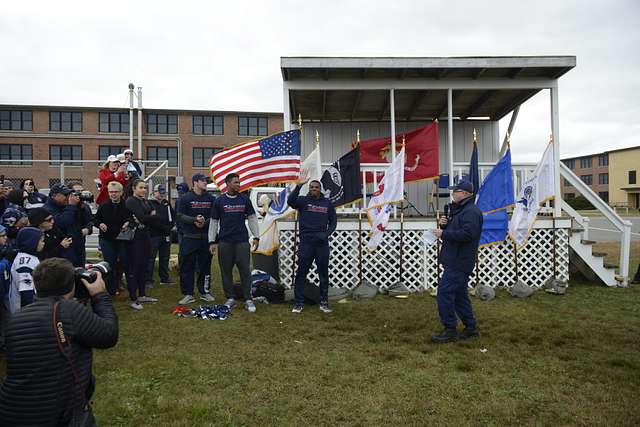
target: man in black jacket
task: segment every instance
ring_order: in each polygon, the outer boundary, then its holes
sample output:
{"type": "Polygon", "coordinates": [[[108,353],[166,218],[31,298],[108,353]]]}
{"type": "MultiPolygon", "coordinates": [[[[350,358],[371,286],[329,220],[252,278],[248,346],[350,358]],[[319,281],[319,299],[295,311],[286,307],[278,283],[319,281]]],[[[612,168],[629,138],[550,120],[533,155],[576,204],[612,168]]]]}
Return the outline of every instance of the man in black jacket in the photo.
{"type": "Polygon", "coordinates": [[[39,207],[30,210],[28,215],[29,221],[31,226],[38,228],[44,233],[44,249],[37,255],[41,261],[48,258],[59,257],[63,257],[63,252],[72,244],[72,237],[66,237],[56,225],[53,217],[45,208],[39,207]]]}
{"type": "Polygon", "coordinates": [[[440,218],[439,223],[440,228],[435,230],[436,236],[442,239],[442,245],[439,262],[445,267],[437,291],[437,301],[440,318],[445,330],[440,334],[432,337],[433,342],[442,343],[471,338],[478,335],[467,288],[469,276],[474,270],[477,252],[483,221],[482,213],[474,202],[474,187],[469,181],[461,181],[453,188],[453,202],[450,206],[448,215],[440,218]],[[457,321],[456,314],[465,326],[464,330],[458,335],[456,331],[457,321]]]}
{"type": "Polygon", "coordinates": [[[6,325],[7,369],[6,379],[0,388],[0,426],[50,426],[67,425],[74,414],[82,410],[93,392],[95,380],[92,374],[92,348],[109,348],[116,345],[118,338],[118,322],[115,311],[100,274],[93,283],[83,282],[91,297],[92,310],[72,300],[75,285],[73,265],[66,259],[52,258],[41,262],[32,274],[37,293],[35,302],[19,311],[10,318],[6,325]],[[67,344],[71,354],[65,355],[59,345],[57,332],[61,329],[64,334],[60,346],[67,344]],[[54,309],[57,303],[57,321],[54,326],[54,309]]]}
{"type": "Polygon", "coordinates": [[[160,284],[165,285],[175,284],[170,280],[169,271],[169,263],[171,244],[170,234],[175,222],[175,212],[167,200],[165,186],[161,184],[157,184],[154,188],[153,197],[150,201],[153,208],[162,221],[162,226],[158,227],[150,226],[151,246],[151,257],[150,255],[147,271],[147,288],[152,286],[154,266],[156,255],[158,255],[158,264],[160,284]]]}

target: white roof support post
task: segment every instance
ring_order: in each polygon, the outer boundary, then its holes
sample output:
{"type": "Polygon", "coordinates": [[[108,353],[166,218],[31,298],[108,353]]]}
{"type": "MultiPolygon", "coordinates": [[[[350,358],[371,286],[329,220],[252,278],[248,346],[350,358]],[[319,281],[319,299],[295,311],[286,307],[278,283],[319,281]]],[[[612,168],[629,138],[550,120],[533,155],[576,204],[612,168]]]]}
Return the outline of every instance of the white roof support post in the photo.
{"type": "MultiPolygon", "coordinates": [[[[396,141],[395,134],[396,136],[395,117],[395,91],[392,87],[390,90],[389,103],[390,101],[390,113],[391,135],[391,147],[392,159],[391,161],[395,160],[396,154],[396,141]]],[[[397,216],[397,210],[394,204],[393,213],[395,219],[397,216]]]]}
{"type": "Polygon", "coordinates": [[[284,127],[284,131],[288,131],[291,130],[291,118],[290,103],[289,99],[290,93],[287,82],[284,82],[283,87],[283,111],[284,127]]]}
{"type": "Polygon", "coordinates": [[[518,105],[513,111],[504,140],[500,149],[499,155],[500,159],[505,153],[509,143],[509,139],[512,134],[517,118],[519,111],[520,105],[518,105]]]}
{"type": "Polygon", "coordinates": [[[448,88],[447,99],[448,116],[447,119],[448,123],[447,158],[447,166],[449,173],[449,185],[453,185],[454,173],[453,146],[453,107],[452,88],[448,88]]]}
{"type": "Polygon", "coordinates": [[[554,151],[555,188],[554,217],[561,217],[561,205],[560,201],[562,197],[560,181],[560,153],[559,146],[560,142],[559,133],[559,113],[558,90],[557,80],[550,89],[551,115],[551,122],[554,151]]]}

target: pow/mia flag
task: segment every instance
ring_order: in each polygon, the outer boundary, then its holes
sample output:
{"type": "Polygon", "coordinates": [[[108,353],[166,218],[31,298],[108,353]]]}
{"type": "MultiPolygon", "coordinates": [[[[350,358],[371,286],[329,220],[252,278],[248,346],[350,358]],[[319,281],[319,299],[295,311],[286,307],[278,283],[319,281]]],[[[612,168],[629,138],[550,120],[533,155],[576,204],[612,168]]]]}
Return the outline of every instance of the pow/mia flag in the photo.
{"type": "Polygon", "coordinates": [[[331,165],[323,174],[321,178],[324,196],[329,199],[334,207],[340,206],[351,203],[362,198],[362,178],[360,170],[360,147],[358,146],[343,156],[331,165]]]}

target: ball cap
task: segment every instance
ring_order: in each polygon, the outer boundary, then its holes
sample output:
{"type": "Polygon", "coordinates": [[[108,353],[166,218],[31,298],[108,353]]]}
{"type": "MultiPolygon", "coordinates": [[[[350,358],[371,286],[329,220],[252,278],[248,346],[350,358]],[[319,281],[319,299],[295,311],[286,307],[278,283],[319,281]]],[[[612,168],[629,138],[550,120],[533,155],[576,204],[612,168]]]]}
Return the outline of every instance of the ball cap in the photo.
{"type": "Polygon", "coordinates": [[[457,185],[451,186],[449,188],[450,190],[457,191],[461,190],[465,191],[469,193],[473,193],[474,191],[474,187],[472,183],[468,181],[461,181],[456,184],[457,185]]]}
{"type": "Polygon", "coordinates": [[[203,181],[207,181],[207,176],[201,173],[195,173],[192,178],[192,182],[203,181]]]}
{"type": "Polygon", "coordinates": [[[162,184],[158,184],[154,186],[154,192],[157,192],[161,194],[165,194],[166,193],[166,189],[164,185],[162,184]]]}

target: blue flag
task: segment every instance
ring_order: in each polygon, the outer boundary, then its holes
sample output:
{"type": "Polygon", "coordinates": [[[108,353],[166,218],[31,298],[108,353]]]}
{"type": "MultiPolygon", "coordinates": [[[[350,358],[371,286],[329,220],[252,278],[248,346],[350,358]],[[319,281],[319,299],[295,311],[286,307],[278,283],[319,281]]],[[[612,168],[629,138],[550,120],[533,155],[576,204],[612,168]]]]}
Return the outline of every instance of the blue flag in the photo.
{"type": "Polygon", "coordinates": [[[469,181],[473,184],[474,194],[478,194],[480,184],[479,181],[479,173],[478,156],[477,143],[475,140],[473,143],[473,149],[470,161],[469,170],[469,181]]]}
{"type": "Polygon", "coordinates": [[[485,178],[481,187],[478,193],[476,204],[483,213],[483,225],[480,240],[480,246],[489,245],[503,242],[506,238],[508,231],[508,227],[509,217],[505,209],[515,204],[510,148],[485,178]]]}

